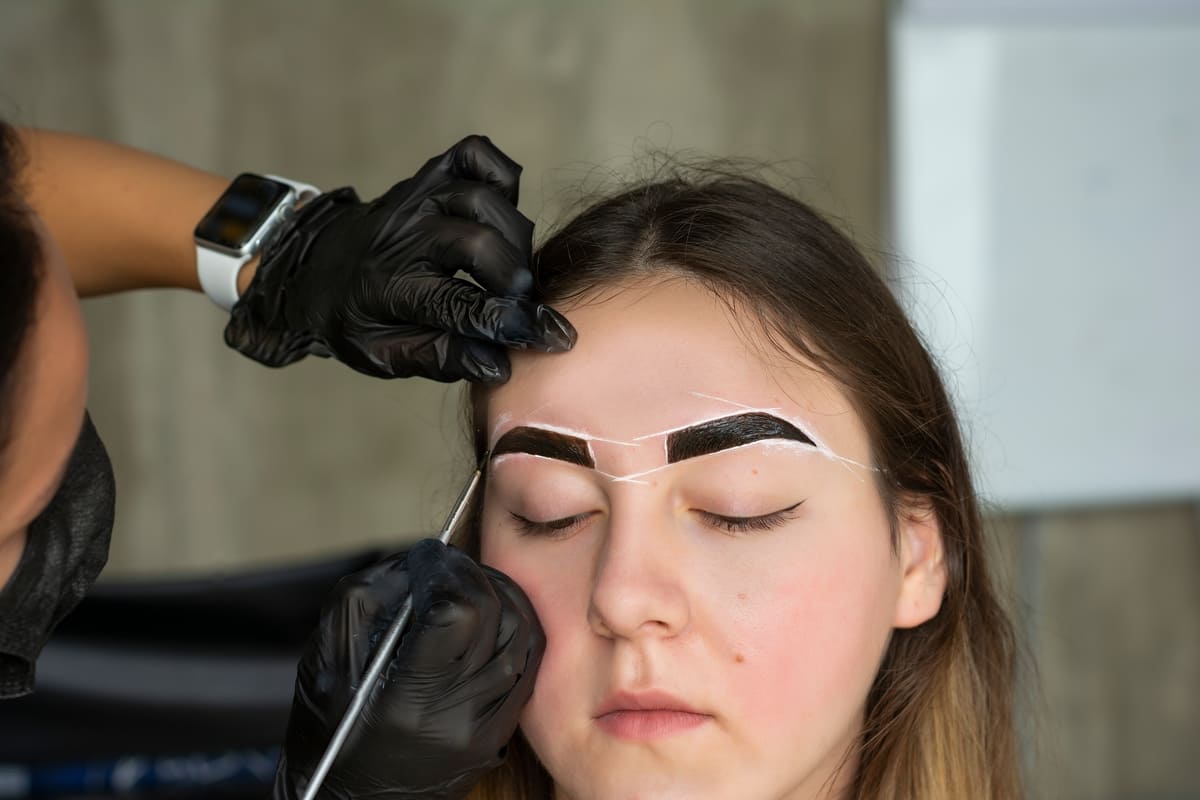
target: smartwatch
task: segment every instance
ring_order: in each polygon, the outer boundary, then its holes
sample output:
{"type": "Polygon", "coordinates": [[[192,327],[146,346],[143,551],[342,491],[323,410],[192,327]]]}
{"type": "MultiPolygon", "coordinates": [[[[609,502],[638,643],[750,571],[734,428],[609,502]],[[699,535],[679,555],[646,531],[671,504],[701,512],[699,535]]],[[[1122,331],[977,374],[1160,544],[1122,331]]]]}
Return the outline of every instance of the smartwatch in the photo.
{"type": "Polygon", "coordinates": [[[315,187],[278,177],[243,173],[236,177],[195,228],[194,237],[197,250],[197,266],[199,281],[204,292],[219,306],[229,312],[238,299],[237,280],[241,268],[259,252],[270,235],[293,214],[300,203],[320,193],[315,187]]]}

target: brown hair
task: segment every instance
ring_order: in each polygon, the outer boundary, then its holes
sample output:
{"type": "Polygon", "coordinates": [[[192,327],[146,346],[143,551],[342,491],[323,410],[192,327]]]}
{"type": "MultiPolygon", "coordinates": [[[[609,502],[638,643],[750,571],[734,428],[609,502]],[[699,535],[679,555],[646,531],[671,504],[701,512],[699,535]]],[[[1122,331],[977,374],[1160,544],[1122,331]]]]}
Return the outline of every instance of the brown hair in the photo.
{"type": "MultiPolygon", "coordinates": [[[[630,279],[683,275],[708,287],[744,317],[749,311],[774,343],[792,348],[835,379],[853,403],[868,430],[879,491],[892,519],[895,548],[898,516],[919,509],[935,512],[943,539],[948,582],[939,614],[919,627],[894,631],[868,698],[851,797],[863,800],[958,800],[965,797],[1001,800],[1022,797],[1014,723],[1015,637],[987,570],[981,517],[956,416],[934,363],[887,286],[850,240],[810,207],[759,180],[719,170],[682,172],[630,189],[588,207],[543,244],[533,259],[540,301],[565,304],[630,279]]],[[[521,736],[516,737],[505,766],[485,778],[470,797],[474,800],[544,800],[552,783],[521,736]]],[[[476,455],[483,454],[482,388],[472,388],[476,455]]],[[[478,521],[461,543],[478,556],[478,521]]]]}

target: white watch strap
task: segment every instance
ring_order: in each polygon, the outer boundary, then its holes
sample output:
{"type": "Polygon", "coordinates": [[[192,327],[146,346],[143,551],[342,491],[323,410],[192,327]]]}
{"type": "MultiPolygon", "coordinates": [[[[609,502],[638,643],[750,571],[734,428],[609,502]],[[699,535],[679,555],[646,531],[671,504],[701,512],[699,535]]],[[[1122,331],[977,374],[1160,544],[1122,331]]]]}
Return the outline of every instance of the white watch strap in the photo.
{"type": "MultiPolygon", "coordinates": [[[[231,255],[202,245],[197,244],[197,270],[199,281],[204,292],[214,303],[226,311],[230,311],[239,298],[237,283],[241,268],[258,253],[252,253],[242,256],[231,255]]],[[[314,186],[274,175],[264,175],[268,178],[291,186],[297,193],[296,202],[302,202],[318,195],[321,191],[314,186]]]]}
{"type": "Polygon", "coordinates": [[[292,187],[297,193],[299,201],[306,201],[321,193],[317,187],[309,184],[296,181],[276,175],[265,175],[264,177],[286,184],[292,187]]]}
{"type": "Polygon", "coordinates": [[[238,299],[237,282],[241,267],[254,256],[234,256],[197,244],[197,268],[199,281],[204,292],[214,303],[226,311],[230,311],[238,299]]]}

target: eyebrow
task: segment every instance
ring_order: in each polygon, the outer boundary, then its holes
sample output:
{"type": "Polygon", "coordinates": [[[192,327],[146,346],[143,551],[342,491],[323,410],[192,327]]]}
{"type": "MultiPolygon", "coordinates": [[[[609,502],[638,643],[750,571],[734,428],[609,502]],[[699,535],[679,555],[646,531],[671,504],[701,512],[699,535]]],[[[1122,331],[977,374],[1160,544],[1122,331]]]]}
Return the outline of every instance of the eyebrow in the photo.
{"type": "Polygon", "coordinates": [[[759,441],[777,439],[792,440],[816,447],[811,437],[789,422],[764,412],[752,412],[713,420],[673,432],[668,436],[667,445],[668,464],[737,447],[759,441]]]}
{"type": "MultiPolygon", "coordinates": [[[[789,422],[764,412],[751,412],[712,420],[672,432],[667,438],[667,462],[673,463],[765,440],[781,439],[795,441],[816,447],[810,436],[789,422]]],[[[512,429],[501,436],[491,451],[492,458],[508,453],[525,453],[563,461],[592,469],[595,465],[588,442],[580,438],[536,427],[522,426],[512,429]]]]}
{"type": "Polygon", "coordinates": [[[492,449],[491,458],[508,453],[525,453],[563,461],[594,469],[595,464],[587,442],[580,438],[536,427],[521,426],[512,429],[501,436],[492,449]]]}

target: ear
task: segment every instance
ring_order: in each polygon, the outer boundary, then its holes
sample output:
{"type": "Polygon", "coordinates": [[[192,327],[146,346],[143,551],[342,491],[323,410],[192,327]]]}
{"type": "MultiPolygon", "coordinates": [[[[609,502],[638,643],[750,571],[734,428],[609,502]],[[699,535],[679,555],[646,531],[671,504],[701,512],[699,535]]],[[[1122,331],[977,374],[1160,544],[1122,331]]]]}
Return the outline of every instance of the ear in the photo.
{"type": "Polygon", "coordinates": [[[900,562],[902,570],[902,583],[898,597],[893,624],[895,628],[909,628],[918,626],[935,616],[940,608],[948,580],[944,556],[944,546],[937,515],[927,504],[907,506],[900,511],[899,528],[900,562]]]}

